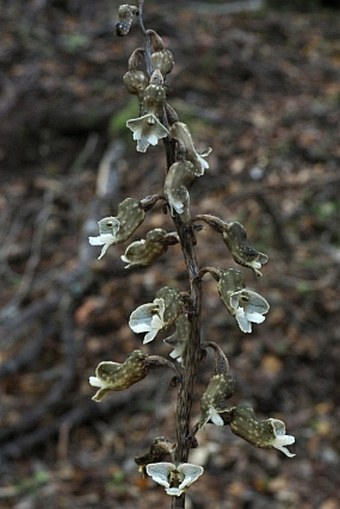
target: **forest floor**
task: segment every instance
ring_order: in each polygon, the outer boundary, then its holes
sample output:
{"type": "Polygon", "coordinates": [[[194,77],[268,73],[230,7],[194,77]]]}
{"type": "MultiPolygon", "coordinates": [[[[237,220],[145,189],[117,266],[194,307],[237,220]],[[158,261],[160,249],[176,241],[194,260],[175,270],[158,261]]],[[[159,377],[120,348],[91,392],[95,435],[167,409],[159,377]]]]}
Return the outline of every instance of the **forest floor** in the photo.
{"type": "MultiPolygon", "coordinates": [[[[137,114],[136,99],[128,95],[122,83],[128,57],[143,41],[135,28],[127,38],[114,37],[112,1],[0,1],[2,15],[0,37],[0,177],[0,280],[0,509],[152,509],[171,505],[163,489],[139,473],[133,458],[146,452],[156,435],[173,436],[176,389],[169,386],[171,375],[159,370],[126,391],[112,394],[102,404],[91,401],[94,391],[87,381],[101,360],[123,361],[135,347],[167,356],[170,348],[160,340],[144,346],[127,324],[130,313],[140,304],[152,301],[159,287],[172,284],[186,290],[186,273],[178,246],[174,246],[150,268],[126,271],[120,258],[126,246],[111,247],[104,259],[97,260],[98,248],[89,246],[87,236],[96,234],[96,221],[106,215],[115,215],[118,203],[128,195],[139,199],[161,191],[166,162],[161,144],[139,155],[124,122],[137,114]],[[106,168],[112,168],[109,195],[101,194],[106,168]]],[[[191,460],[204,466],[206,472],[188,493],[192,509],[337,509],[340,505],[340,401],[339,397],[340,329],[340,170],[340,16],[338,11],[324,10],[305,12],[263,10],[228,14],[215,7],[208,15],[204,2],[146,1],[145,25],[161,34],[175,58],[175,67],[168,79],[168,100],[191,129],[197,148],[213,147],[209,171],[191,187],[192,214],[209,213],[244,224],[253,245],[270,256],[261,279],[242,268],[247,284],[272,304],[266,321],[249,336],[239,331],[219,300],[214,282],[204,281],[203,332],[206,339],[217,342],[226,352],[238,386],[230,404],[250,403],[260,418],[276,417],[285,421],[288,433],[296,437],[293,460],[274,450],[256,449],[225,429],[208,424],[198,435],[198,448],[192,451],[191,460]]],[[[205,227],[197,236],[200,266],[236,266],[217,235],[205,227]]],[[[172,228],[171,219],[156,205],[133,238],[142,238],[151,227],[172,228]]],[[[193,417],[199,416],[199,397],[212,369],[208,358],[197,383],[193,417]]]]}

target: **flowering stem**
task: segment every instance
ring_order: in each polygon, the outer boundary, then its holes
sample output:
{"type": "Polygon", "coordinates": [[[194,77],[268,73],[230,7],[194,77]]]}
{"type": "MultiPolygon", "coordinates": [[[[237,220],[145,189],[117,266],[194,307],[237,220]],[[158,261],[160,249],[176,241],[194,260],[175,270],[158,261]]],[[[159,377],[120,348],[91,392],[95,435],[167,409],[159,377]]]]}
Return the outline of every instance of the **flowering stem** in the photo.
{"type": "MultiPolygon", "coordinates": [[[[201,300],[201,279],[198,277],[199,273],[199,268],[194,246],[194,228],[191,224],[184,223],[180,215],[174,214],[173,221],[179,237],[182,251],[187,268],[190,288],[189,297],[189,311],[188,316],[190,324],[190,336],[186,349],[186,353],[184,363],[184,373],[183,382],[180,388],[177,402],[176,421],[176,440],[175,461],[180,463],[187,462],[189,453],[194,436],[190,432],[190,420],[193,398],[193,391],[196,378],[201,357],[201,344],[200,322],[201,300]]],[[[164,139],[168,169],[176,160],[175,144],[173,140],[164,139]]],[[[180,497],[173,497],[172,502],[172,509],[177,509],[184,508],[185,500],[184,494],[180,497]]]]}
{"type": "MultiPolygon", "coordinates": [[[[193,398],[193,392],[201,357],[201,335],[200,328],[201,294],[202,286],[195,249],[195,226],[190,223],[185,223],[179,214],[174,213],[173,220],[178,235],[181,248],[188,272],[189,284],[188,317],[190,325],[190,334],[186,349],[184,364],[184,373],[177,400],[176,419],[176,448],[174,452],[174,459],[176,463],[186,463],[195,436],[190,431],[190,421],[193,398]]],[[[139,23],[144,37],[145,47],[144,57],[146,70],[150,75],[152,68],[149,32],[145,30],[141,16],[144,2],[140,0],[139,5],[140,10],[139,23]]],[[[168,170],[178,159],[176,151],[176,141],[168,137],[163,139],[168,170]]],[[[185,493],[178,497],[172,497],[172,509],[183,509],[185,505],[185,493]]],[[[175,120],[171,117],[178,114],[170,109],[166,107],[163,114],[165,123],[168,124],[168,120],[175,120]]]]}

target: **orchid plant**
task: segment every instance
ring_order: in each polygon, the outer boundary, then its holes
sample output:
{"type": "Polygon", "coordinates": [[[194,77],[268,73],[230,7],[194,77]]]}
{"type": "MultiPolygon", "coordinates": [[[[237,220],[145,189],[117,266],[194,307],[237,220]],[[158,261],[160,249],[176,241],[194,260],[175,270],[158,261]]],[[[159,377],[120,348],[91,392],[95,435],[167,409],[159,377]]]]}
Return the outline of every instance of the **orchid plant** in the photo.
{"type": "Polygon", "coordinates": [[[197,446],[197,433],[208,423],[218,426],[227,426],[236,435],[257,447],[277,449],[290,458],[295,455],[286,447],[294,443],[295,437],[286,434],[284,422],[273,418],[258,420],[252,408],[244,406],[229,406],[226,401],[234,395],[235,383],[226,355],[217,343],[202,339],[200,320],[203,277],[208,274],[212,276],[223,305],[243,333],[251,333],[253,325],[263,324],[270,306],[264,297],[247,287],[242,273],[234,268],[200,267],[197,260],[197,239],[203,221],[219,234],[236,263],[251,270],[258,276],[263,276],[260,270],[269,257],[255,249],[248,239],[244,226],[235,221],[228,222],[209,214],[191,215],[189,186],[209,169],[208,157],[210,148],[201,153],[196,149],[188,126],[179,120],[178,114],[167,102],[167,77],[174,65],[173,55],[164,45],[162,38],[153,30],[145,29],[143,21],[143,0],[138,5],[122,4],[118,10],[118,20],[115,26],[117,36],[126,36],[134,24],[140,28],[145,47],[136,49],[129,58],[127,71],[123,78],[127,91],[137,96],[140,115],[127,121],[127,128],[132,131],[138,152],[145,153],[150,147],[163,143],[167,164],[165,180],[160,183],[161,193],[140,199],[127,198],[117,206],[117,215],[98,220],[99,236],[88,238],[91,245],[102,246],[99,258],[103,257],[111,246],[127,242],[159,201],[170,214],[175,228],[171,233],[159,227],[148,232],[145,239],[134,240],[120,257],[127,267],[144,267],[153,263],[174,244],[180,244],[188,276],[188,288],[182,289],[167,286],[159,289],[153,301],[144,303],[131,312],[129,325],[133,332],[141,334],[144,345],[156,339],[160,332],[172,329],[172,333],[163,340],[172,348],[168,359],[139,350],[134,350],[123,363],[108,361],[101,362],[88,382],[98,390],[92,399],[99,402],[111,392],[123,390],[140,381],[155,367],[169,367],[174,370],[178,392],[174,434],[172,438],[156,437],[145,454],[134,458],[142,474],[150,477],[171,496],[173,508],[184,508],[186,494],[190,487],[203,473],[203,466],[188,463],[191,448],[197,446]],[[193,426],[192,405],[201,365],[209,348],[213,350],[216,365],[200,401],[200,414],[193,426]]]}

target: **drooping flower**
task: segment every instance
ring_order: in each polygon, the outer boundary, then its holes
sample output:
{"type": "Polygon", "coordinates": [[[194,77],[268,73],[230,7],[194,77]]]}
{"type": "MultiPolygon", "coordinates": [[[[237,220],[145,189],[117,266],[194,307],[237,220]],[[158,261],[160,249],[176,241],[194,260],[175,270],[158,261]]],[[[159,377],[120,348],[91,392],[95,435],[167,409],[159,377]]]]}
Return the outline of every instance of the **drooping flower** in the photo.
{"type": "Polygon", "coordinates": [[[160,330],[168,327],[175,322],[177,318],[183,310],[183,300],[181,294],[176,288],[164,287],[157,292],[156,297],[152,303],[144,304],[138,307],[130,316],[129,325],[132,330],[137,333],[147,332],[144,338],[143,344],[152,341],[160,330]]]}
{"type": "Polygon", "coordinates": [[[170,336],[164,339],[164,342],[172,347],[173,349],[169,354],[172,358],[177,360],[177,362],[182,363],[185,352],[186,346],[188,342],[190,333],[190,326],[187,314],[182,314],[177,317],[176,323],[176,329],[174,333],[170,336]]]}
{"type": "Polygon", "coordinates": [[[170,133],[173,138],[177,139],[179,143],[181,148],[185,150],[185,159],[190,161],[194,167],[194,172],[195,176],[202,176],[205,170],[209,168],[209,163],[204,159],[211,153],[212,149],[210,147],[204,152],[200,154],[196,151],[190,132],[186,124],[179,122],[175,122],[170,129],[170,133]]]}
{"type": "Polygon", "coordinates": [[[286,435],[285,424],[280,420],[271,418],[264,420],[257,420],[253,408],[240,406],[232,409],[231,415],[230,428],[233,433],[254,445],[261,448],[275,448],[279,450],[287,456],[291,458],[296,456],[288,450],[286,446],[291,445],[295,442],[295,437],[291,435],[286,435]]]}
{"type": "Polygon", "coordinates": [[[263,276],[259,269],[268,262],[268,256],[255,249],[249,242],[245,228],[238,222],[225,222],[218,217],[208,214],[200,214],[195,217],[195,221],[203,221],[210,225],[214,230],[221,234],[224,242],[227,246],[234,260],[241,265],[252,269],[257,276],[263,276]]]}
{"type": "Polygon", "coordinates": [[[148,360],[147,362],[148,356],[139,350],[134,350],[127,358],[123,364],[110,361],[102,361],[97,367],[95,372],[96,376],[92,376],[88,379],[91,386],[99,388],[99,389],[93,397],[92,399],[96,401],[100,401],[111,391],[120,391],[126,389],[146,376],[149,371],[148,360]]]}
{"type": "Polygon", "coordinates": [[[195,179],[194,166],[190,161],[184,160],[173,163],[170,167],[164,183],[164,193],[167,199],[172,215],[176,212],[179,214],[188,213],[190,198],[190,196],[186,186],[190,184],[195,179]]]}
{"type": "Polygon", "coordinates": [[[211,378],[207,387],[201,399],[201,413],[199,425],[201,427],[205,425],[210,419],[216,426],[224,426],[224,419],[219,415],[227,410],[225,406],[225,400],[231,397],[234,392],[235,382],[234,378],[228,373],[215,373],[211,378]]]}
{"type": "Polygon", "coordinates": [[[160,462],[158,463],[151,463],[146,466],[146,472],[154,481],[164,487],[167,494],[171,496],[181,496],[183,492],[187,490],[191,484],[197,480],[202,475],[204,471],[203,467],[189,463],[183,463],[176,466],[175,464],[168,462],[160,462]]]}
{"type": "Polygon", "coordinates": [[[251,268],[256,275],[262,276],[260,270],[263,264],[268,263],[268,256],[263,253],[256,250],[248,241],[246,231],[242,224],[235,222],[231,222],[229,223],[225,223],[225,228],[222,235],[224,241],[228,247],[235,261],[241,265],[251,268]]]}
{"type": "Polygon", "coordinates": [[[102,245],[103,247],[99,256],[98,259],[102,258],[110,245],[116,245],[127,241],[134,232],[143,221],[145,217],[145,213],[140,204],[140,201],[132,198],[127,198],[118,205],[117,217],[108,216],[102,219],[98,222],[99,232],[99,236],[95,237],[89,237],[89,243],[94,246],[102,245]]]}

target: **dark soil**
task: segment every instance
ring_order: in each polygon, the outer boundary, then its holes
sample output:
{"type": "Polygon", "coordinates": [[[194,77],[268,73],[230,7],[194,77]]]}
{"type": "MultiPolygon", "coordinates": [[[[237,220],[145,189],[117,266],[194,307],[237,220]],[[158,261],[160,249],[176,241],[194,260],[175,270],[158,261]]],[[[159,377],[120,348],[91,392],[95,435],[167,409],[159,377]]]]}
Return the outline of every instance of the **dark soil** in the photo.
{"type": "MultiPolygon", "coordinates": [[[[87,382],[101,360],[123,361],[134,347],[167,356],[170,349],[159,339],[144,347],[127,325],[129,314],[140,304],[151,301],[159,288],[167,284],[187,289],[185,268],[177,245],[149,269],[125,271],[120,258],[126,246],[113,247],[101,261],[95,260],[99,249],[88,245],[87,235],[96,235],[96,220],[116,212],[118,203],[126,196],[138,198],[161,191],[166,162],[161,144],[139,155],[124,122],[137,114],[136,100],[128,95],[121,81],[129,55],[142,41],[136,28],[126,39],[113,36],[116,2],[77,0],[70,1],[0,0],[2,16],[0,38],[0,176],[1,286],[0,309],[0,509],[133,509],[168,508],[171,502],[162,489],[139,473],[133,458],[146,452],[155,436],[173,437],[176,389],[170,387],[171,374],[159,370],[126,391],[113,394],[100,404],[90,400],[95,391],[87,382]],[[113,170],[108,196],[99,193],[108,166],[113,170]]],[[[205,2],[146,2],[145,25],[162,34],[177,63],[168,80],[168,98],[183,120],[190,126],[197,148],[213,147],[208,173],[194,183],[190,193],[193,213],[210,213],[243,223],[253,244],[271,258],[260,279],[242,267],[248,285],[266,297],[272,306],[267,320],[249,336],[240,332],[220,302],[212,279],[204,282],[203,331],[207,340],[216,341],[225,350],[238,385],[230,404],[249,403],[260,418],[274,417],[285,421],[288,433],[296,436],[295,458],[289,459],[276,450],[257,449],[223,429],[209,424],[197,435],[199,447],[193,451],[191,460],[204,466],[206,472],[189,491],[192,509],[337,509],[340,505],[339,361],[340,191],[339,101],[340,97],[340,20],[338,10],[321,9],[307,12],[264,10],[224,14],[214,5],[207,11],[205,2]]],[[[218,236],[206,227],[197,235],[200,265],[235,266],[218,236]]],[[[173,225],[157,204],[133,238],[142,238],[151,227],[173,225]]],[[[198,380],[194,417],[199,415],[199,398],[213,368],[208,357],[198,380]]]]}

